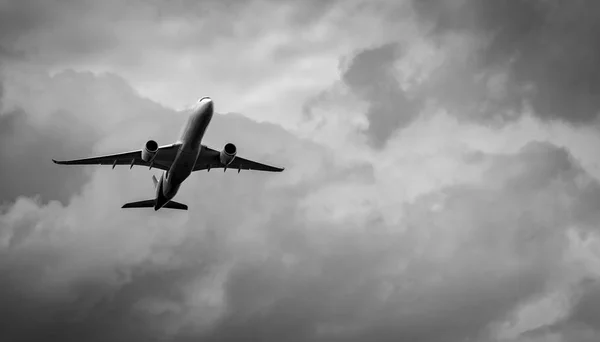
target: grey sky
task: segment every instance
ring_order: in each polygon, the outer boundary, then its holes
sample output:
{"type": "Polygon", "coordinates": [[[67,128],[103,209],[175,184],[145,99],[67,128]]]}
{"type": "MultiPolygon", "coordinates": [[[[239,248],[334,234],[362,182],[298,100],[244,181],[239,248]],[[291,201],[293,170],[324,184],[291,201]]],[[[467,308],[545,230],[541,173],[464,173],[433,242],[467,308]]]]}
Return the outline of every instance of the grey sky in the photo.
{"type": "Polygon", "coordinates": [[[475,341],[479,342],[596,341],[600,335],[600,325],[595,317],[600,275],[600,166],[594,67],[596,22],[592,2],[516,1],[504,6],[491,1],[348,2],[234,1],[0,1],[0,273],[0,340],[5,341],[248,341],[475,341]],[[177,198],[192,209],[187,213],[123,211],[120,204],[153,196],[151,175],[160,171],[123,167],[57,167],[50,158],[71,158],[137,149],[150,138],[164,145],[176,139],[187,113],[181,109],[205,94],[215,99],[216,112],[204,142],[216,149],[232,141],[244,157],[287,167],[283,174],[199,172],[188,178],[177,198]]]}
{"type": "Polygon", "coordinates": [[[575,123],[588,123],[598,118],[600,71],[596,62],[600,56],[600,48],[596,35],[600,29],[598,3],[593,1],[579,0],[567,2],[538,0],[498,1],[444,1],[432,0],[415,2],[416,11],[434,25],[434,33],[443,40],[445,35],[455,33],[473,36],[486,41],[484,47],[475,51],[471,59],[475,66],[474,73],[485,73],[498,68],[507,76],[506,88],[511,89],[508,95],[503,100],[514,106],[521,106],[523,101],[527,101],[541,118],[560,119],[575,123]]]}

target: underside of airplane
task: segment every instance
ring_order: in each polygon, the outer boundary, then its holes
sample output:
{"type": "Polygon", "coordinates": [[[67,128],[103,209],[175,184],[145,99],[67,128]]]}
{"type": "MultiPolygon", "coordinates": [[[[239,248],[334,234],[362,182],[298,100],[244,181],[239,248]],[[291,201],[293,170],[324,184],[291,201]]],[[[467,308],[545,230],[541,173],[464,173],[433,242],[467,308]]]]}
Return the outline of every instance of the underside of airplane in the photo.
{"type": "Polygon", "coordinates": [[[127,203],[121,208],[153,208],[157,211],[161,208],[187,210],[189,206],[172,200],[178,191],[181,184],[192,172],[212,169],[237,170],[238,174],[242,170],[249,170],[273,172],[282,172],[284,168],[274,167],[237,156],[237,147],[232,143],[227,143],[220,152],[200,143],[213,115],[213,101],[208,97],[202,97],[196,104],[185,127],[180,140],[172,144],[161,146],[154,140],[147,141],[142,149],[127,152],[80,159],[58,161],[52,158],[54,163],[62,165],[112,165],[112,169],[117,165],[141,166],[164,170],[163,175],[158,180],[153,175],[153,180],[157,195],[152,199],[127,203]]]}

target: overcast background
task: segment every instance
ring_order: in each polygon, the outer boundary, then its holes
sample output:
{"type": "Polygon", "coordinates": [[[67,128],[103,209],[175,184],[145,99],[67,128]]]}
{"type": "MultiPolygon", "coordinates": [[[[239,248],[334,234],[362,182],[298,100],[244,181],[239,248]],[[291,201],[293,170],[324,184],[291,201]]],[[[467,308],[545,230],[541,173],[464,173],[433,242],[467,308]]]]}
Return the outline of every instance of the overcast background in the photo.
{"type": "Polygon", "coordinates": [[[593,0],[455,0],[383,1],[87,0],[0,0],[0,341],[241,341],[590,342],[600,340],[600,33],[600,2],[593,0]],[[204,142],[217,150],[228,142],[236,143],[240,156],[287,168],[283,173],[196,172],[186,181],[177,198],[191,207],[189,212],[121,210],[122,203],[153,197],[152,169],[120,167],[59,167],[50,158],[66,159],[138,149],[150,138],[167,145],[177,138],[188,107],[202,96],[212,96],[216,111],[204,142]]]}

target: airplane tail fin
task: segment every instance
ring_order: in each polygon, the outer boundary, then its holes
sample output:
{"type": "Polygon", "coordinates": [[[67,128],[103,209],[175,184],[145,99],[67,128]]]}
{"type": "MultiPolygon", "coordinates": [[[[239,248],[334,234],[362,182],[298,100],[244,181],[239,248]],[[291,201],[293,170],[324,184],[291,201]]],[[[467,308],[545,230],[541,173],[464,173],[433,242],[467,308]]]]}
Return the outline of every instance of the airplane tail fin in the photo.
{"type": "MultiPolygon", "coordinates": [[[[155,200],[153,199],[151,200],[146,200],[127,203],[122,206],[122,208],[153,208],[155,204],[155,200]]],[[[188,210],[188,206],[184,204],[178,202],[172,201],[168,201],[163,207],[163,208],[183,210],[188,210]]]]}
{"type": "Polygon", "coordinates": [[[157,187],[158,183],[158,181],[156,177],[155,176],[154,174],[152,177],[152,178],[154,185],[155,189],[157,187]]]}

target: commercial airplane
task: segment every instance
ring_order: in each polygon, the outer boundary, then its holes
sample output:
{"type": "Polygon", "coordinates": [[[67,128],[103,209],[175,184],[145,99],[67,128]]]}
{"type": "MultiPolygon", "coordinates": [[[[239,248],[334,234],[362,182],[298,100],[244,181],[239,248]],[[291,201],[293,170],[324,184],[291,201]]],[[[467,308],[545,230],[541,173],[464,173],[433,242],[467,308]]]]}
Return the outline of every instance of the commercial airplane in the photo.
{"type": "Polygon", "coordinates": [[[158,168],[165,171],[158,181],[155,176],[152,177],[156,191],[155,199],[126,203],[121,208],[152,208],[156,211],[163,208],[187,210],[189,206],[172,200],[177,193],[182,183],[195,171],[205,170],[210,171],[211,168],[223,168],[225,173],[227,168],[241,170],[252,170],[276,172],[280,172],[285,169],[259,163],[236,156],[237,150],[236,146],[228,142],[220,152],[212,149],[201,143],[205,132],[213,116],[213,100],[208,97],[202,97],[196,103],[189,118],[179,141],[169,145],[159,146],[156,141],[150,140],[146,142],[143,149],[122,153],[82,159],[58,161],[52,158],[54,163],[65,165],[112,165],[113,170],[116,165],[129,165],[130,169],[135,165],[158,168]]]}

